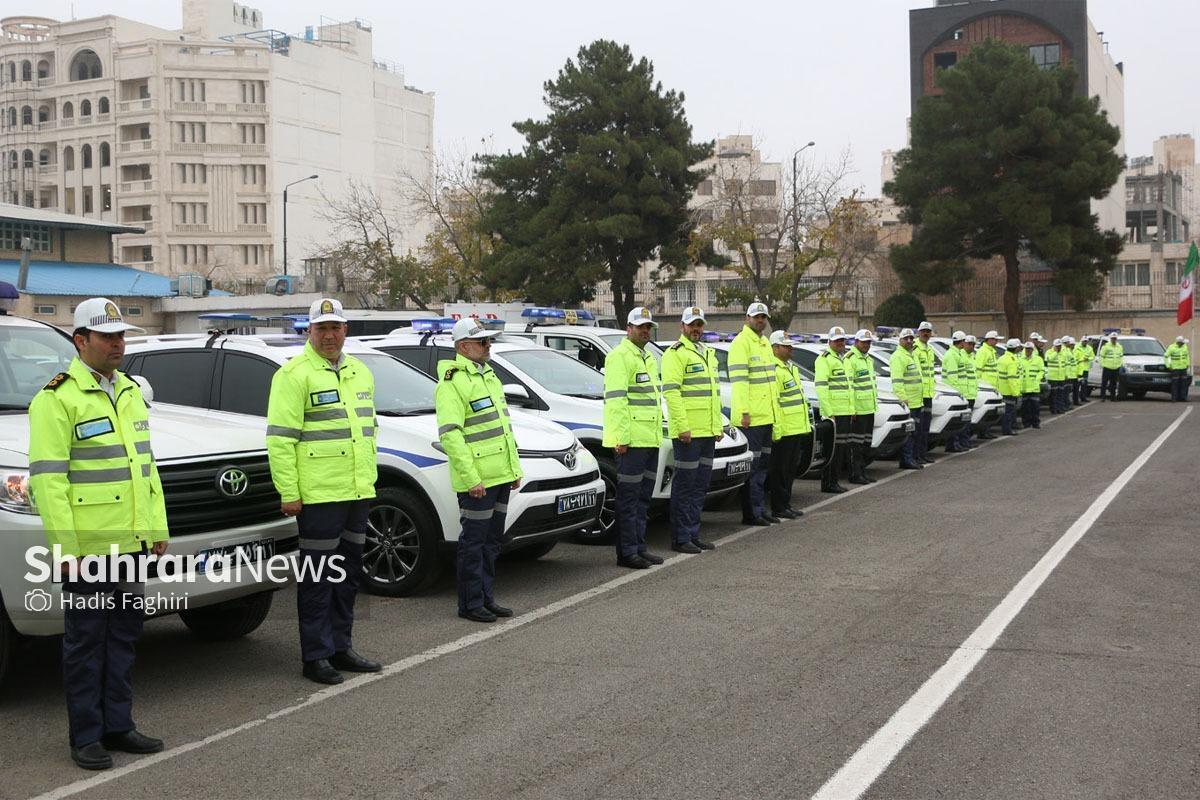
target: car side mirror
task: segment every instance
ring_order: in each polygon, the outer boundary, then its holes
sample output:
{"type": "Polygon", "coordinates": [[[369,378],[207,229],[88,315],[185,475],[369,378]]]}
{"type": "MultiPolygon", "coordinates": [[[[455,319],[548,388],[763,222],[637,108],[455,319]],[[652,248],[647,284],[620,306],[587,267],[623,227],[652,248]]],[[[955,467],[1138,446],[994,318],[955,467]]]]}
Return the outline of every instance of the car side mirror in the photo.
{"type": "Polygon", "coordinates": [[[503,389],[506,400],[514,404],[523,406],[530,404],[531,400],[530,394],[526,388],[519,384],[504,384],[503,389]]]}
{"type": "Polygon", "coordinates": [[[138,375],[130,375],[129,377],[136,383],[137,383],[146,402],[149,403],[153,401],[154,397],[153,389],[149,381],[144,376],[138,375]]]}

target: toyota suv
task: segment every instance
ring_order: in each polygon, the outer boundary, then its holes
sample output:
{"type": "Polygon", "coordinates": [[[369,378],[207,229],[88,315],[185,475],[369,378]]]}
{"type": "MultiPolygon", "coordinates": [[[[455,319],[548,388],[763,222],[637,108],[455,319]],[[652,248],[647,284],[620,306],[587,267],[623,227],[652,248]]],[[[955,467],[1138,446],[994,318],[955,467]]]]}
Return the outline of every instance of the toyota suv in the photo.
{"type": "MultiPolygon", "coordinates": [[[[1140,400],[1149,392],[1160,392],[1169,394],[1171,390],[1171,375],[1164,361],[1165,348],[1156,338],[1143,335],[1118,335],[1117,341],[1123,349],[1124,357],[1118,381],[1118,397],[1123,400],[1129,397],[1140,400]]],[[[1102,384],[1103,369],[1099,358],[1100,348],[1109,340],[1106,335],[1093,334],[1083,338],[1092,342],[1097,356],[1089,367],[1088,382],[1097,391],[1102,384]]],[[[1188,375],[1193,374],[1189,364],[1188,375]]]]}
{"type": "MultiPolygon", "coordinates": [[[[349,341],[344,350],[365,362],[376,379],[378,479],[376,498],[372,501],[363,564],[363,584],[370,592],[401,597],[419,591],[436,575],[441,562],[452,558],[461,528],[457,495],[452,489],[447,458],[439,442],[434,405],[435,383],[430,377],[386,355],[349,341]]],[[[125,371],[145,377],[158,386],[158,398],[186,407],[203,419],[252,421],[263,437],[271,380],[277,368],[303,351],[304,338],[287,335],[178,334],[129,338],[125,371]]],[[[508,504],[505,551],[535,559],[550,551],[563,535],[594,526],[606,495],[595,458],[562,426],[513,410],[511,420],[525,477],[519,491],[513,492],[508,504]]]]}
{"type": "MultiPolygon", "coordinates": [[[[151,569],[145,592],[162,609],[177,611],[188,628],[204,639],[226,639],[248,634],[263,623],[279,583],[271,583],[264,570],[242,570],[219,581],[199,578],[195,571],[216,571],[211,556],[242,554],[244,563],[261,562],[269,556],[293,554],[299,545],[295,522],[281,515],[278,497],[270,480],[265,444],[260,427],[233,420],[200,420],[191,414],[153,401],[153,386],[142,384],[150,406],[151,444],[163,486],[170,534],[169,555],[197,558],[183,562],[193,571],[163,580],[151,569]]],[[[18,636],[51,636],[63,632],[59,583],[29,580],[35,573],[27,559],[32,548],[48,546],[28,485],[29,401],[55,374],[66,370],[76,352],[70,338],[61,330],[37,321],[0,314],[0,527],[0,681],[14,657],[14,645],[18,636]]]]}

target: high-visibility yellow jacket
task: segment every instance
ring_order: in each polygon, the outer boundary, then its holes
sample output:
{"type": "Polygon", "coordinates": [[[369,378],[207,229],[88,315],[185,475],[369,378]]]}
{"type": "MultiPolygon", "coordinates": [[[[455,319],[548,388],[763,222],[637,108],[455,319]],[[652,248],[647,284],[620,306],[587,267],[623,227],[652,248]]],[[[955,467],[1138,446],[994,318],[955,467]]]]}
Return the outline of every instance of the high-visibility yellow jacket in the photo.
{"type": "Polygon", "coordinates": [[[855,348],[848,349],[844,362],[850,379],[853,401],[854,415],[873,415],[877,409],[877,393],[875,377],[874,359],[855,348]]]}
{"type": "Polygon", "coordinates": [[[913,354],[918,363],[922,380],[922,396],[927,399],[934,397],[935,383],[935,359],[932,347],[918,339],[914,343],[913,354]]]}
{"type": "Polygon", "coordinates": [[[513,482],[523,476],[503,387],[493,368],[487,364],[479,365],[458,353],[455,359],[440,360],[438,366],[439,381],[435,393],[439,440],[449,459],[452,489],[456,492],[465,492],[480,484],[487,488],[513,482]]]}
{"type": "Polygon", "coordinates": [[[377,475],[375,432],[374,379],[366,364],[351,355],[343,353],[343,362],[337,370],[308,343],[303,352],[277,370],[272,380],[268,406],[267,448],[273,482],[283,502],[301,501],[310,504],[374,498],[377,475]]]}
{"type": "Polygon", "coordinates": [[[914,355],[903,347],[897,347],[889,359],[889,370],[892,382],[892,391],[911,409],[920,409],[923,404],[923,391],[919,366],[914,355]]]}
{"type": "Polygon", "coordinates": [[[788,436],[799,435],[812,432],[811,410],[803,389],[801,377],[798,367],[790,359],[784,360],[776,359],[774,364],[776,385],[775,402],[775,421],[772,432],[773,441],[788,436]]]}
{"type": "Polygon", "coordinates": [[[1177,343],[1173,343],[1166,348],[1164,355],[1164,364],[1167,369],[1174,370],[1183,370],[1189,368],[1191,364],[1190,360],[1190,356],[1187,345],[1177,343]]]}
{"type": "Polygon", "coordinates": [[[973,354],[964,349],[959,351],[961,355],[960,368],[960,384],[958,388],[961,394],[968,400],[973,400],[978,397],[979,383],[973,354]]]}
{"type": "Polygon", "coordinates": [[[1042,358],[1035,350],[1031,355],[1021,357],[1023,370],[1022,389],[1022,394],[1039,394],[1041,390],[1041,383],[1045,374],[1045,364],[1042,358]]]}
{"type": "Polygon", "coordinates": [[[603,446],[608,447],[623,445],[634,447],[659,447],[663,437],[663,428],[658,365],[653,355],[626,338],[606,355],[604,382],[605,388],[603,446]]]}
{"type": "Polygon", "coordinates": [[[1064,358],[1060,348],[1056,348],[1052,347],[1045,352],[1044,362],[1046,369],[1046,377],[1048,381],[1055,382],[1065,380],[1064,358]]]}
{"type": "Polygon", "coordinates": [[[51,546],[59,544],[65,556],[104,555],[114,543],[121,553],[138,552],[146,545],[169,538],[163,489],[151,450],[149,418],[146,403],[137,384],[119,371],[114,374],[114,401],[100,386],[90,369],[76,356],[66,372],[55,376],[33,399],[29,407],[30,442],[29,447],[31,492],[51,546]]]}
{"type": "Polygon", "coordinates": [[[673,439],[688,431],[693,437],[713,437],[721,435],[723,426],[718,378],[718,362],[713,349],[681,337],[679,341],[669,347],[662,357],[662,390],[667,406],[668,435],[673,439]]]}
{"type": "Polygon", "coordinates": [[[1096,354],[1091,345],[1085,343],[1076,347],[1076,359],[1077,373],[1078,377],[1085,377],[1090,369],[1091,363],[1095,360],[1096,354]]]}
{"type": "Polygon", "coordinates": [[[1119,369],[1123,364],[1123,346],[1118,343],[1107,342],[1100,348],[1100,358],[1102,367],[1108,369],[1119,369]]]}
{"type": "Polygon", "coordinates": [[[1078,373],[1077,356],[1073,347],[1063,345],[1062,352],[1062,359],[1064,375],[1064,380],[1073,381],[1078,377],[1078,373]]]}
{"type": "Polygon", "coordinates": [[[814,369],[814,382],[819,400],[821,416],[826,417],[849,416],[854,414],[853,398],[848,371],[844,359],[831,349],[827,349],[816,358],[814,369]]]}
{"type": "Polygon", "coordinates": [[[975,366],[979,380],[997,389],[997,351],[995,347],[984,342],[975,355],[975,366]]]}
{"type": "Polygon", "coordinates": [[[1015,397],[1022,394],[1021,368],[1017,358],[1010,352],[1006,352],[996,360],[997,380],[997,388],[1003,397],[1015,397]]]}
{"type": "Polygon", "coordinates": [[[744,326],[731,344],[728,354],[728,372],[731,385],[731,422],[737,426],[741,425],[743,414],[749,413],[751,427],[774,423],[774,356],[767,338],[756,333],[748,326],[744,326]]]}

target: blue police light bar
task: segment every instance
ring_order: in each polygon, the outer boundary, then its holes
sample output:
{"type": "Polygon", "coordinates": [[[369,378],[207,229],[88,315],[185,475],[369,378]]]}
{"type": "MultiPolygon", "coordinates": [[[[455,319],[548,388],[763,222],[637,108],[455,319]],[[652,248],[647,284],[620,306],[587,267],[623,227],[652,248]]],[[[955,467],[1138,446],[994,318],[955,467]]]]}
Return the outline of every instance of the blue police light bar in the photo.
{"type": "Polygon", "coordinates": [[[501,319],[494,319],[474,318],[479,325],[485,329],[496,331],[504,331],[506,322],[501,319]]]}
{"type": "Polygon", "coordinates": [[[707,331],[701,334],[700,340],[703,342],[720,342],[722,334],[715,331],[707,331]]]}
{"type": "Polygon", "coordinates": [[[523,309],[521,314],[522,318],[528,318],[532,321],[543,320],[567,320],[573,319],[594,321],[595,317],[591,312],[584,309],[565,309],[550,307],[534,307],[523,309]]]}
{"type": "Polygon", "coordinates": [[[1130,328],[1131,334],[1139,336],[1144,336],[1146,333],[1146,329],[1142,328],[1135,328],[1130,328]]]}
{"type": "Polygon", "coordinates": [[[1116,333],[1120,333],[1122,329],[1113,327],[1114,328],[1103,328],[1102,331],[1105,335],[1116,333]]]}
{"type": "Polygon", "coordinates": [[[898,329],[891,326],[876,326],[875,331],[875,335],[883,337],[889,337],[893,336],[897,333],[898,329]]]}
{"type": "Polygon", "coordinates": [[[411,330],[418,332],[422,332],[439,333],[451,331],[456,321],[453,318],[447,317],[441,318],[421,318],[412,320],[411,330]]]}

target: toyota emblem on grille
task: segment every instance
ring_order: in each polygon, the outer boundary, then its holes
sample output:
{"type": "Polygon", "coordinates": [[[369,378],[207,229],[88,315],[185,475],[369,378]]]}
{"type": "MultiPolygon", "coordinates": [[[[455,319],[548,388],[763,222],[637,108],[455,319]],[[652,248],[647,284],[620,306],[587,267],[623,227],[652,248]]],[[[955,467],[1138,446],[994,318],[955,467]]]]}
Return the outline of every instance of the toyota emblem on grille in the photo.
{"type": "Polygon", "coordinates": [[[573,452],[567,452],[564,456],[563,461],[564,465],[570,470],[574,470],[577,464],[576,454],[573,452]]]}
{"type": "Polygon", "coordinates": [[[228,498],[238,497],[246,493],[249,483],[248,475],[241,469],[234,467],[229,467],[219,473],[216,481],[217,487],[221,494],[228,498]]]}

